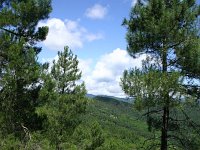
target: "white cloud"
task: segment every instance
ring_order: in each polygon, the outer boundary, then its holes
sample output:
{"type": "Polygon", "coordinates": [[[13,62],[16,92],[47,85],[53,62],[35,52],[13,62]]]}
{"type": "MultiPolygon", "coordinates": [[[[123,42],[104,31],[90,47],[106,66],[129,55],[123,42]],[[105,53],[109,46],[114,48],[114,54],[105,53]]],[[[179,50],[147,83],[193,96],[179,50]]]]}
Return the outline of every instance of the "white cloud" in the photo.
{"type": "Polygon", "coordinates": [[[138,0],[132,0],[131,6],[134,7],[136,5],[137,1],[138,0]]]}
{"type": "Polygon", "coordinates": [[[52,18],[50,19],[49,19],[45,22],[41,22],[37,25],[40,26],[48,26],[49,28],[49,32],[45,41],[43,42],[44,46],[48,48],[49,49],[58,51],[63,50],[64,46],[68,45],[71,49],[76,48],[80,48],[83,46],[84,42],[91,42],[95,40],[98,40],[104,38],[102,37],[104,36],[99,33],[96,34],[88,32],[87,29],[86,29],[79,24],[79,21],[66,20],[62,20],[57,18],[52,18]]]}
{"type": "Polygon", "coordinates": [[[95,5],[91,7],[86,10],[85,14],[88,18],[95,19],[102,19],[106,16],[107,12],[108,12],[107,7],[105,7],[99,4],[95,4],[95,5]]]}
{"type": "Polygon", "coordinates": [[[127,69],[135,67],[141,67],[142,61],[142,60],[146,58],[146,55],[141,55],[138,59],[134,59],[130,57],[126,50],[122,50],[118,48],[114,50],[110,53],[103,55],[98,61],[93,69],[89,67],[91,69],[88,69],[88,65],[90,66],[91,64],[91,60],[90,62],[86,61],[86,64],[84,61],[80,61],[80,66],[85,66],[80,68],[83,72],[83,74],[82,79],[85,81],[87,90],[88,90],[88,93],[96,95],[106,95],[122,97],[125,96],[119,84],[121,76],[122,76],[124,70],[127,69]]]}
{"type": "MultiPolygon", "coordinates": [[[[120,79],[125,69],[133,68],[136,67],[140,68],[142,65],[142,60],[146,59],[146,55],[144,54],[139,57],[135,59],[129,56],[129,55],[126,50],[123,50],[118,48],[109,53],[104,55],[100,57],[100,58],[94,65],[94,61],[91,59],[82,59],[78,58],[79,62],[79,68],[81,72],[82,70],[82,77],[81,81],[84,81],[86,85],[86,88],[89,94],[100,95],[104,95],[120,97],[125,97],[125,95],[120,86],[120,79]]],[[[43,59],[42,63],[47,62],[49,62],[51,67],[52,63],[52,60],[58,60],[58,55],[53,58],[43,59]]]]}
{"type": "Polygon", "coordinates": [[[79,62],[78,66],[79,66],[80,71],[82,72],[82,76],[86,76],[90,74],[92,67],[91,69],[92,59],[86,59],[86,60],[78,58],[79,62]]]}

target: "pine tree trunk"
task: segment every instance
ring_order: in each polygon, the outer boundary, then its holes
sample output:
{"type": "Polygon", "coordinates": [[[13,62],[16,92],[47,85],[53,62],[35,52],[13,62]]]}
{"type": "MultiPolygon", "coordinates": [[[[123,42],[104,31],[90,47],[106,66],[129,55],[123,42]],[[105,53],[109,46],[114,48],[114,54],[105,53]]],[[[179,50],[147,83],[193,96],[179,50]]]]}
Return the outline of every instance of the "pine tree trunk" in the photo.
{"type": "MultiPolygon", "coordinates": [[[[169,93],[162,93],[164,94],[163,97],[164,95],[163,99],[165,100],[165,105],[163,107],[162,125],[161,136],[161,150],[167,150],[168,148],[168,126],[169,110],[169,93]]],[[[167,49],[163,48],[165,47],[163,45],[162,61],[162,68],[163,66],[162,71],[163,73],[167,73],[167,49]]]]}
{"type": "Polygon", "coordinates": [[[168,107],[165,106],[163,109],[163,111],[162,124],[163,124],[162,128],[161,143],[161,150],[167,150],[167,147],[168,143],[167,141],[168,137],[167,139],[168,133],[167,135],[168,129],[168,121],[169,111],[168,107]]]}

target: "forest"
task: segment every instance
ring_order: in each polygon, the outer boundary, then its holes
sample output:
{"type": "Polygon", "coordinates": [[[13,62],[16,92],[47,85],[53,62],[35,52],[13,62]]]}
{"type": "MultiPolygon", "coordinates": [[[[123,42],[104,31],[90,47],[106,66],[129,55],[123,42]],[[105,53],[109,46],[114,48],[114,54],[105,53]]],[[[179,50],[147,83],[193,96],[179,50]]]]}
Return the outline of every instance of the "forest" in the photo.
{"type": "Polygon", "coordinates": [[[131,8],[129,17],[121,21],[121,26],[126,29],[127,53],[134,59],[139,57],[145,53],[147,59],[143,60],[141,68],[131,68],[123,72],[119,83],[127,98],[121,98],[102,95],[93,95],[87,92],[87,88],[82,78],[82,70],[78,68],[79,61],[77,55],[73,53],[70,47],[66,45],[62,51],[58,51],[57,58],[51,62],[39,62],[38,57],[43,48],[38,43],[46,40],[49,30],[49,26],[44,26],[38,27],[38,23],[43,20],[48,19],[51,12],[53,12],[51,0],[0,0],[0,149],[5,150],[160,150],[200,150],[200,5],[194,0],[138,0],[136,4],[131,8]]]}

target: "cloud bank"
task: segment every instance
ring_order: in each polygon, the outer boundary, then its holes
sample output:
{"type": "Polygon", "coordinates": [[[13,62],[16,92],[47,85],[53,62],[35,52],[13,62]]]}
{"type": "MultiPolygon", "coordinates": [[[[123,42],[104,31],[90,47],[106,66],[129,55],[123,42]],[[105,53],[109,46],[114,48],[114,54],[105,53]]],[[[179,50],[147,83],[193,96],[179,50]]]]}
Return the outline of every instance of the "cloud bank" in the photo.
{"type": "Polygon", "coordinates": [[[121,78],[124,70],[127,69],[137,67],[141,67],[142,63],[142,60],[146,58],[146,55],[142,55],[138,58],[136,59],[132,59],[134,58],[130,57],[126,50],[124,50],[117,48],[110,53],[103,55],[97,62],[94,68],[90,68],[92,61],[90,60],[81,60],[79,63],[79,67],[82,72],[83,72],[82,76],[82,80],[85,81],[86,87],[88,91],[88,93],[96,95],[107,95],[111,96],[124,97],[125,95],[121,88],[119,84],[121,78]]]}

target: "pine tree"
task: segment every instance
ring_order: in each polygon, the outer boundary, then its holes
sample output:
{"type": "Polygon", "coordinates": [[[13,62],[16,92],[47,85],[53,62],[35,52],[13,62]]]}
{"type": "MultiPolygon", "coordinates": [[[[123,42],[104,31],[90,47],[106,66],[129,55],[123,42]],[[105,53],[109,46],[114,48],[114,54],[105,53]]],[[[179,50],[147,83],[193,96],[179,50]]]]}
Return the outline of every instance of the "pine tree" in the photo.
{"type": "Polygon", "coordinates": [[[16,136],[21,138],[21,140],[26,141],[26,128],[30,132],[34,130],[41,129],[42,120],[35,112],[35,107],[38,106],[38,99],[40,87],[38,86],[39,80],[40,70],[40,66],[37,60],[37,55],[41,50],[41,48],[36,46],[37,42],[45,39],[48,32],[48,27],[44,27],[36,28],[39,21],[48,18],[48,16],[51,11],[51,0],[38,1],[40,0],[1,0],[0,3],[0,71],[0,100],[1,129],[1,133],[4,137],[8,134],[13,134],[16,136]]]}
{"type": "Polygon", "coordinates": [[[86,91],[84,83],[80,83],[81,73],[78,68],[78,63],[77,56],[74,56],[70,50],[66,46],[63,52],[58,52],[58,60],[53,60],[53,65],[50,69],[50,74],[48,64],[46,67],[46,72],[44,69],[44,83],[40,94],[40,98],[44,101],[44,105],[38,108],[38,113],[47,117],[47,121],[45,125],[46,127],[47,134],[53,144],[56,145],[56,149],[62,149],[66,145],[70,144],[70,138],[78,125],[81,123],[81,116],[85,111],[87,103],[86,95],[86,91]]]}
{"type": "Polygon", "coordinates": [[[91,138],[92,142],[91,143],[86,149],[87,150],[92,150],[96,149],[100,147],[104,144],[105,140],[105,137],[104,137],[102,129],[98,122],[94,122],[92,125],[91,130],[91,138]]]}
{"type": "MultiPolygon", "coordinates": [[[[189,137],[187,141],[186,139],[181,131],[182,127],[181,125],[184,121],[188,121],[188,118],[181,122],[181,117],[176,115],[179,110],[184,111],[182,106],[183,100],[191,99],[191,97],[187,94],[184,85],[183,87],[185,77],[187,76],[186,72],[190,74],[191,72],[188,61],[193,59],[199,47],[199,27],[198,27],[200,11],[200,7],[196,5],[194,0],[149,0],[145,2],[139,1],[134,8],[132,8],[129,20],[125,19],[123,23],[127,28],[127,41],[128,43],[127,50],[132,57],[145,53],[148,56],[141,69],[133,69],[124,72],[121,84],[124,91],[127,94],[135,97],[135,106],[139,109],[147,109],[147,122],[150,130],[153,128],[161,131],[160,143],[156,143],[155,147],[159,144],[161,150],[166,150],[171,146],[179,144],[183,146],[182,148],[188,148],[192,149],[193,144],[189,137]],[[179,142],[174,142],[176,140],[179,142]]],[[[199,62],[192,61],[194,66],[197,66],[199,62]]],[[[197,72],[196,67],[193,67],[193,72],[197,72]]],[[[195,60],[199,60],[198,56],[195,60]]]]}
{"type": "Polygon", "coordinates": [[[90,123],[86,125],[80,124],[76,129],[73,135],[74,143],[75,146],[76,144],[77,149],[92,150],[101,149],[106,148],[103,147],[105,143],[105,136],[101,126],[97,121],[93,121],[95,122],[90,122],[90,123]]]}

